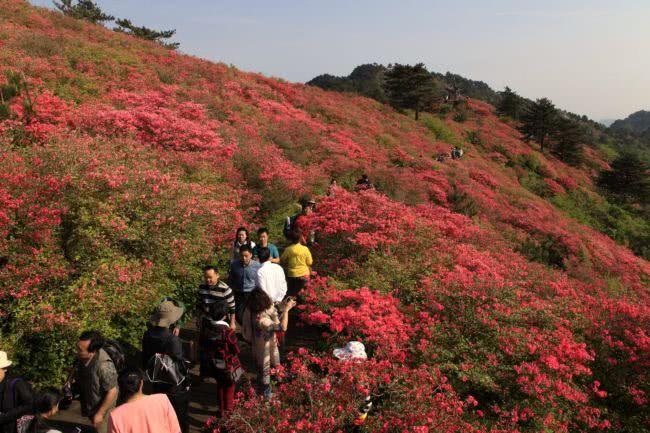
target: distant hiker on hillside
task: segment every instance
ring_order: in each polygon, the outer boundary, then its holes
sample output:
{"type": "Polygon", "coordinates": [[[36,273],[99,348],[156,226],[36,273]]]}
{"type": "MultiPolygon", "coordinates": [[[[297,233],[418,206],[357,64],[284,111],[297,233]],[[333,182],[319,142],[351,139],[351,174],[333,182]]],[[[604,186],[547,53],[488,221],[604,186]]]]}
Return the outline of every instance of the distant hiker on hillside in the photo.
{"type": "Polygon", "coordinates": [[[260,248],[268,248],[270,252],[270,256],[269,260],[274,263],[280,263],[280,255],[277,247],[273,244],[269,242],[269,236],[268,229],[264,227],[257,229],[258,240],[259,240],[258,244],[253,247],[253,258],[258,260],[258,253],[260,248]]]}
{"type": "Polygon", "coordinates": [[[285,332],[288,327],[288,319],[290,310],[297,304],[294,298],[288,298],[282,309],[283,313],[280,319],[271,299],[262,289],[256,288],[251,294],[248,300],[243,317],[242,330],[243,337],[251,343],[257,369],[257,379],[261,393],[267,399],[271,398],[270,377],[271,368],[280,365],[280,357],[276,335],[277,331],[285,332]]]}
{"type": "Polygon", "coordinates": [[[338,184],[336,179],[332,179],[329,186],[327,191],[327,195],[330,196],[335,188],[338,187],[338,184]]]}
{"type": "Polygon", "coordinates": [[[286,270],[287,282],[287,294],[290,296],[297,296],[302,289],[306,286],[311,274],[311,268],[313,264],[313,259],[309,248],[304,245],[304,237],[302,233],[298,228],[290,232],[289,237],[291,244],[282,252],[281,261],[286,270]]]}
{"type": "Polygon", "coordinates": [[[164,394],[145,395],[143,392],[144,374],[142,370],[135,368],[124,371],[119,377],[119,390],[121,405],[114,409],[109,416],[108,433],[181,433],[181,428],[175,412],[168,397],[164,394]]]}
{"type": "Polygon", "coordinates": [[[257,275],[257,272],[261,266],[257,261],[253,260],[252,248],[248,245],[244,245],[240,248],[239,259],[231,263],[231,266],[228,281],[235,295],[236,311],[237,320],[241,321],[242,316],[247,297],[255,287],[257,275]]]}
{"type": "Polygon", "coordinates": [[[306,219],[305,217],[310,215],[316,210],[316,202],[312,197],[305,195],[300,200],[301,211],[293,216],[286,218],[283,231],[284,235],[288,239],[292,230],[296,227],[306,234],[306,245],[311,246],[315,241],[315,232],[311,228],[306,226],[306,219]]]}
{"type": "Polygon", "coordinates": [[[48,424],[48,420],[58,412],[59,408],[59,404],[63,396],[57,389],[51,389],[44,392],[39,393],[34,400],[34,416],[26,416],[20,420],[25,422],[18,429],[18,433],[62,433],[58,430],[52,429],[48,424]]]}
{"type": "Polygon", "coordinates": [[[234,406],[234,394],[236,383],[242,377],[243,372],[238,355],[240,351],[235,333],[226,321],[227,310],[224,304],[215,303],[210,306],[210,312],[205,323],[200,342],[200,348],[207,361],[207,374],[215,379],[217,383],[217,393],[219,405],[219,417],[225,416],[234,406]]]}
{"type": "Polygon", "coordinates": [[[142,364],[147,373],[148,379],[152,382],[154,392],[163,393],[167,395],[174,409],[183,433],[187,433],[189,429],[189,418],[188,411],[190,388],[190,378],[188,372],[188,362],[183,354],[182,343],[179,337],[173,329],[184,314],[184,308],[182,304],[173,300],[166,300],[157,306],[150,320],[150,328],[144,333],[142,341],[142,364]]]}
{"type": "Polygon", "coordinates": [[[77,384],[81,398],[81,413],[90,419],[98,433],[105,433],[107,429],[107,414],[115,405],[118,394],[117,381],[118,376],[117,367],[107,351],[103,348],[105,339],[96,331],[85,331],[79,337],[77,344],[77,356],[78,360],[75,372],[73,376],[73,382],[77,384]]]}
{"type": "Polygon", "coordinates": [[[374,189],[374,185],[371,183],[367,174],[363,174],[357,181],[356,183],[355,190],[358,191],[373,189],[374,189]]]}
{"type": "Polygon", "coordinates": [[[16,433],[17,429],[17,421],[22,417],[26,415],[30,415],[34,413],[34,404],[32,390],[28,382],[20,378],[7,375],[7,369],[14,363],[8,357],[6,352],[0,350],[0,433],[16,433]]]}
{"type": "MultiPolygon", "coordinates": [[[[236,306],[234,294],[230,287],[224,282],[220,280],[220,276],[217,268],[213,266],[209,265],[204,267],[204,284],[199,286],[199,298],[197,308],[197,319],[199,339],[200,342],[206,319],[209,319],[210,311],[211,307],[217,304],[222,305],[226,310],[228,315],[227,320],[231,329],[236,330],[236,317],[235,319],[236,306]]],[[[207,361],[201,352],[199,343],[200,377],[202,378],[207,377],[207,361]]]]}
{"type": "Polygon", "coordinates": [[[234,242],[233,241],[231,260],[235,261],[239,259],[239,251],[241,247],[245,245],[250,246],[251,250],[255,247],[255,243],[252,241],[250,239],[248,231],[245,227],[239,227],[236,232],[236,236],[234,242]]]}

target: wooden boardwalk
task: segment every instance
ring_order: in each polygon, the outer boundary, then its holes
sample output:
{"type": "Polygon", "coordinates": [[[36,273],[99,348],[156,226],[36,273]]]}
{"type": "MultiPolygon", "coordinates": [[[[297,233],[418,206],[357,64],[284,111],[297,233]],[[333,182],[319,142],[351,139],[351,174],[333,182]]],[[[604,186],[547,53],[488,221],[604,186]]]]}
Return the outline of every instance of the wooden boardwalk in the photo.
{"type": "MultiPolygon", "coordinates": [[[[216,396],[216,386],[212,378],[199,384],[199,369],[197,364],[191,371],[193,382],[189,409],[190,417],[190,433],[201,433],[206,420],[215,414],[217,405],[216,396]]],[[[286,353],[294,351],[301,347],[312,349],[316,346],[321,332],[316,328],[308,327],[301,324],[295,325],[291,324],[286,336],[286,353]]],[[[70,408],[61,411],[52,419],[52,424],[65,433],[77,433],[77,427],[88,428],[91,423],[80,415],[79,401],[74,401],[70,408]]],[[[255,381],[254,365],[250,348],[246,343],[240,342],[241,353],[240,358],[247,371],[247,379],[255,381]]],[[[188,324],[188,329],[184,328],[181,333],[181,338],[185,340],[193,340],[197,331],[188,324]]],[[[241,382],[246,383],[246,379],[241,382]]]]}

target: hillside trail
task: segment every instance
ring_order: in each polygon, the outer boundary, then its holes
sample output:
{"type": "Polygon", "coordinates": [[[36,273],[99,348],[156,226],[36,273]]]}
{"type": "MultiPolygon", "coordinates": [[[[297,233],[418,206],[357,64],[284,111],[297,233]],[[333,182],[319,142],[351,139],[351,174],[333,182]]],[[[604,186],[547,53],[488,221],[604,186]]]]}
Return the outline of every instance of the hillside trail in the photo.
{"type": "MultiPolygon", "coordinates": [[[[197,363],[191,371],[193,384],[191,394],[189,411],[190,417],[190,433],[202,433],[206,420],[210,417],[215,415],[217,411],[216,385],[213,379],[209,379],[199,384],[199,367],[197,363]]],[[[322,332],[317,328],[304,324],[292,316],[286,336],[284,353],[294,352],[301,348],[314,349],[322,332]]],[[[89,421],[80,415],[80,408],[79,403],[76,399],[69,409],[61,410],[52,420],[52,425],[65,433],[77,433],[76,426],[90,426],[89,421]]],[[[239,383],[238,390],[242,390],[255,380],[255,365],[250,346],[240,340],[239,344],[241,349],[240,359],[246,371],[246,378],[239,383]]],[[[196,341],[197,333],[194,319],[181,330],[181,338],[185,341],[196,341]]],[[[137,360],[141,354],[138,353],[137,360]]]]}

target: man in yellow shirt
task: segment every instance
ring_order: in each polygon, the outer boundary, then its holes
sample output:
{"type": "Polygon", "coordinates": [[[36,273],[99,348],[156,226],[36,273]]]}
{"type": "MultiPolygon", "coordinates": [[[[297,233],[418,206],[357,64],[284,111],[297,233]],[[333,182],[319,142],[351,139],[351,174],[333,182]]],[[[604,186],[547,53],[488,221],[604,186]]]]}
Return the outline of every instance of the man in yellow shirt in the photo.
{"type": "Polygon", "coordinates": [[[287,277],[287,295],[295,297],[306,285],[311,274],[311,268],[313,264],[313,260],[309,248],[301,244],[305,241],[302,232],[298,229],[294,229],[289,232],[288,240],[292,243],[283,252],[281,258],[281,262],[285,268],[287,277]]]}

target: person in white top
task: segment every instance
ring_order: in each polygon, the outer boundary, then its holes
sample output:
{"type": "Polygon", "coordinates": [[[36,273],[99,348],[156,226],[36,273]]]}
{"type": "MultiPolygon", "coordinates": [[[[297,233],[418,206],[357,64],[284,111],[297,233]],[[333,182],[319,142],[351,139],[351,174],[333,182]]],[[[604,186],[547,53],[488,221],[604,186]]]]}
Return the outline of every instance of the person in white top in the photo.
{"type": "Polygon", "coordinates": [[[257,273],[256,286],[262,289],[267,294],[274,304],[282,302],[287,292],[287,284],[283,268],[279,265],[270,261],[270,250],[267,248],[258,248],[258,260],[262,265],[257,273]]]}

